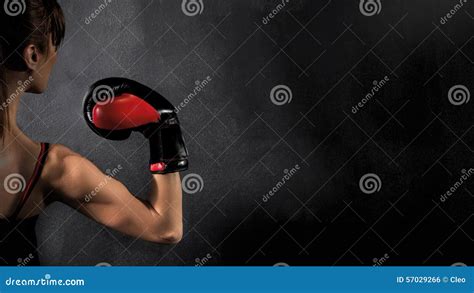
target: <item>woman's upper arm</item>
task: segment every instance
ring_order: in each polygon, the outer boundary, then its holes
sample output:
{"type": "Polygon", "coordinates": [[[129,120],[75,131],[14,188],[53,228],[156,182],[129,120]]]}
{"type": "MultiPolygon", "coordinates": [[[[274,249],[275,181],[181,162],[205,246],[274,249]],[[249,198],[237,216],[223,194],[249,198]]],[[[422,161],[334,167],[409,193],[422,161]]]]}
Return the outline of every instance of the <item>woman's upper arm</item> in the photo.
{"type": "Polygon", "coordinates": [[[151,206],[132,195],[122,183],[103,173],[90,161],[62,146],[54,145],[51,150],[45,165],[44,180],[57,196],[56,200],[63,202],[100,223],[128,235],[141,238],[150,241],[167,243],[167,227],[159,227],[159,215],[151,206]]]}

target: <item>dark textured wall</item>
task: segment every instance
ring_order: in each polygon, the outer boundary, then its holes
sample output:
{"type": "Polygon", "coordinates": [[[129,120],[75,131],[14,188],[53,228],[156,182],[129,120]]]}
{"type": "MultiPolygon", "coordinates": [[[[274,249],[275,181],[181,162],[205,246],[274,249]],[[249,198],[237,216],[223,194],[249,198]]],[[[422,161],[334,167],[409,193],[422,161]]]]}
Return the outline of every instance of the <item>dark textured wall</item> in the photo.
{"type": "Polygon", "coordinates": [[[150,177],[147,173],[148,145],[138,134],[125,142],[105,141],[91,132],[82,118],[82,99],[89,85],[99,79],[112,76],[128,77],[154,87],[176,105],[185,102],[179,113],[191,155],[190,179],[184,197],[185,237],[178,246],[161,246],[133,239],[102,227],[63,205],[53,204],[41,217],[38,228],[41,257],[45,265],[93,265],[104,262],[114,265],[271,265],[282,262],[291,265],[447,265],[460,262],[472,265],[474,169],[473,103],[472,98],[474,70],[474,5],[470,0],[457,7],[458,1],[433,0],[363,1],[318,1],[290,0],[271,18],[264,19],[281,1],[202,1],[201,14],[186,16],[180,1],[137,0],[104,2],[88,1],[61,1],[67,20],[67,34],[47,94],[25,97],[20,117],[22,129],[38,140],[64,144],[92,160],[103,170],[123,167],[117,177],[139,196],[146,196],[150,177]],[[190,100],[184,101],[207,78],[207,84],[190,100]],[[361,178],[367,178],[369,186],[360,185],[361,178]],[[449,197],[441,196],[451,189],[455,190],[449,197]],[[453,14],[444,21],[440,18],[449,13],[453,14]]]}

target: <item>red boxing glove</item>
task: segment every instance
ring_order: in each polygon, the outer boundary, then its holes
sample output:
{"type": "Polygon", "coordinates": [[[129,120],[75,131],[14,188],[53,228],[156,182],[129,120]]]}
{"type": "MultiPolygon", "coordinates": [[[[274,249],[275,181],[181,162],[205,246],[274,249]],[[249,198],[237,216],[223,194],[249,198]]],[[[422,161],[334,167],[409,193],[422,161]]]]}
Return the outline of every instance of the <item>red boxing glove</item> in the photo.
{"type": "Polygon", "coordinates": [[[99,135],[108,139],[117,140],[127,139],[133,131],[141,132],[150,141],[150,172],[158,174],[163,174],[188,170],[188,154],[181,131],[179,121],[172,104],[155,91],[137,82],[122,78],[109,78],[97,82],[92,85],[86,96],[84,106],[84,113],[87,124],[99,135]]]}

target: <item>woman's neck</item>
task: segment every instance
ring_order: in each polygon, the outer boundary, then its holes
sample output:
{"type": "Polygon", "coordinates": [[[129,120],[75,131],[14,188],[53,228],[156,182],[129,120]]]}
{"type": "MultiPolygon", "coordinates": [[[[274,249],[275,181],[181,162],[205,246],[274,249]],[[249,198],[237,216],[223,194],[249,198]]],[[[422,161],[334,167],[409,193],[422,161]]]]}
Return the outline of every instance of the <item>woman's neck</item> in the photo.
{"type": "Polygon", "coordinates": [[[8,77],[6,81],[7,85],[7,98],[5,102],[2,106],[3,111],[8,111],[8,124],[9,128],[6,132],[6,135],[12,135],[17,136],[23,133],[19,128],[17,122],[17,114],[20,104],[21,98],[27,89],[24,85],[25,83],[24,81],[29,78],[23,73],[9,71],[7,75],[8,77]]]}

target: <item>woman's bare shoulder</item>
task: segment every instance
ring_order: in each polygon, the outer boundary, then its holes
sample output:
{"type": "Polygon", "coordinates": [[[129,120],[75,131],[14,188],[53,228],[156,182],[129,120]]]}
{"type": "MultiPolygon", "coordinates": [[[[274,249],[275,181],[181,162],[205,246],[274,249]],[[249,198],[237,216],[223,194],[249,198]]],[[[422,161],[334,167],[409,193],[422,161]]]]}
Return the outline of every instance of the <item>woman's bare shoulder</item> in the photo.
{"type": "Polygon", "coordinates": [[[81,167],[82,160],[86,160],[82,156],[63,145],[57,144],[51,144],[44,166],[42,174],[42,179],[44,183],[48,186],[61,189],[62,184],[63,185],[65,178],[71,179],[75,177],[80,173],[76,171],[81,167]]]}
{"type": "Polygon", "coordinates": [[[65,158],[69,156],[80,156],[80,155],[69,148],[63,145],[59,144],[51,144],[49,148],[48,157],[47,159],[55,160],[56,159],[61,159],[65,158]]]}

